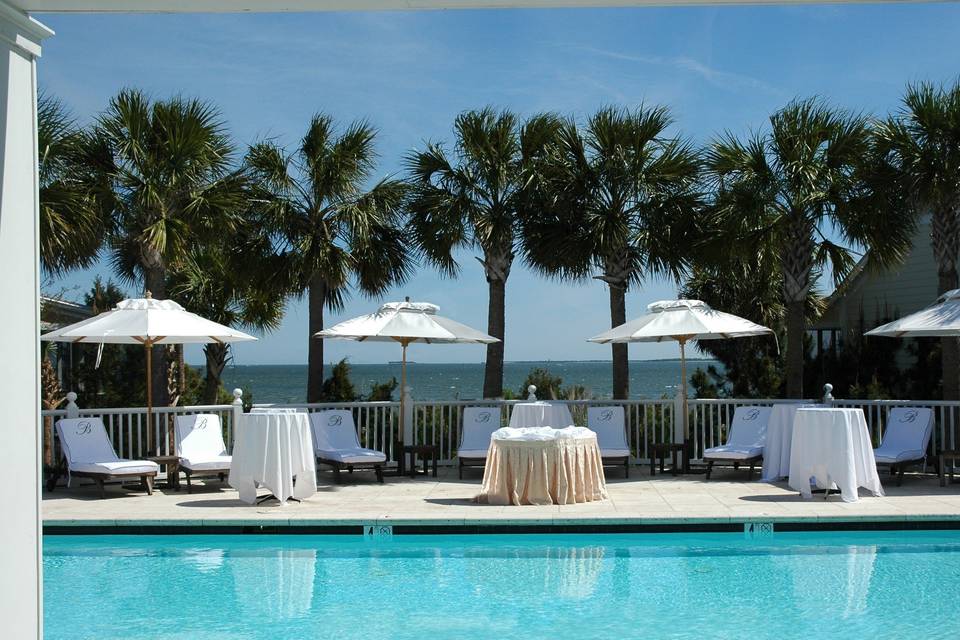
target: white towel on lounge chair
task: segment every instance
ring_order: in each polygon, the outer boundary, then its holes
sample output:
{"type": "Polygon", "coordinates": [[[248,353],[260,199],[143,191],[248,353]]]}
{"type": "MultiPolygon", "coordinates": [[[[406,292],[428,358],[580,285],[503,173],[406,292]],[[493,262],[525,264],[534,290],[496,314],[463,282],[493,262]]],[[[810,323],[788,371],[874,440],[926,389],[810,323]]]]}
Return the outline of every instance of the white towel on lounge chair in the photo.
{"type": "Polygon", "coordinates": [[[766,436],[767,425],[771,411],[770,407],[749,406],[747,407],[738,407],[735,411],[732,421],[727,443],[716,447],[709,448],[704,451],[704,459],[743,460],[763,455],[766,436]]]}
{"type": "Polygon", "coordinates": [[[499,407],[468,407],[462,411],[462,430],[461,440],[457,455],[461,458],[487,458],[492,433],[501,427],[501,412],[499,407]]]}
{"type": "Polygon", "coordinates": [[[381,463],[386,461],[386,456],[383,452],[361,447],[351,411],[347,410],[325,410],[310,414],[310,422],[313,435],[315,453],[318,458],[336,461],[346,464],[373,463],[381,463]]]}
{"type": "Polygon", "coordinates": [[[909,407],[899,407],[891,410],[888,415],[886,430],[883,435],[880,447],[874,450],[874,456],[877,463],[895,464],[907,461],[924,459],[932,434],[934,420],[931,408],[909,407]]]}
{"type": "Polygon", "coordinates": [[[67,461],[68,473],[75,472],[109,474],[145,474],[159,472],[159,465],[149,460],[128,460],[119,458],[108,437],[102,420],[97,417],[61,419],[56,424],[64,459],[67,461]]]}
{"type": "Polygon", "coordinates": [[[589,407],[587,411],[587,428],[596,433],[598,445],[602,457],[617,457],[630,456],[630,450],[627,440],[625,428],[625,412],[623,406],[609,406],[605,407],[589,407]]]}
{"type": "Polygon", "coordinates": [[[220,418],[216,414],[178,415],[176,421],[176,453],[180,458],[180,465],[193,471],[220,469],[229,469],[232,459],[228,453],[223,438],[220,418]]]}

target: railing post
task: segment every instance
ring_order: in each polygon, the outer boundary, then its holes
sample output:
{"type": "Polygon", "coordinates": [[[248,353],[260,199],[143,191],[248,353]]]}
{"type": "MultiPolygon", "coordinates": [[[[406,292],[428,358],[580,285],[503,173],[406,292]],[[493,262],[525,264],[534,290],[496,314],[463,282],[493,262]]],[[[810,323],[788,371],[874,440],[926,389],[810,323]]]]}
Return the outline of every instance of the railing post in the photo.
{"type": "Polygon", "coordinates": [[[66,394],[67,403],[65,409],[67,418],[79,418],[79,408],[76,402],[78,396],[76,393],[71,391],[66,394]]]}
{"type": "Polygon", "coordinates": [[[402,418],[403,424],[403,431],[402,436],[404,445],[410,446],[414,444],[414,407],[410,393],[411,389],[408,385],[402,389],[403,399],[403,414],[402,418]]]}
{"type": "Polygon", "coordinates": [[[829,383],[826,383],[823,388],[824,392],[823,399],[824,404],[830,404],[834,399],[833,394],[832,396],[833,385],[829,383]]]}
{"type": "MultiPolygon", "coordinates": [[[[243,413],[243,403],[242,399],[243,391],[239,388],[235,388],[232,393],[234,398],[232,402],[232,414],[230,434],[231,441],[235,437],[235,433],[240,421],[240,417],[243,413]]],[[[229,445],[232,449],[232,441],[229,445]]]]}

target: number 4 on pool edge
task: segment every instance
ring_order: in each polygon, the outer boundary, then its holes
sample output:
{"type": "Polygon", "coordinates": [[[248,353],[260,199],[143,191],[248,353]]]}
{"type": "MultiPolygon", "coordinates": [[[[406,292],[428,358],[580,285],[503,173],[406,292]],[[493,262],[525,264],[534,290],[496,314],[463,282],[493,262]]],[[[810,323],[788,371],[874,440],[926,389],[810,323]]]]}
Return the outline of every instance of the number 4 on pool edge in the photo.
{"type": "Polygon", "coordinates": [[[364,539],[392,539],[393,534],[391,525],[368,525],[364,527],[364,539]]]}
{"type": "Polygon", "coordinates": [[[772,537],[774,530],[774,524],[771,522],[759,522],[755,523],[744,523],[744,536],[749,539],[762,538],[767,538],[772,537]]]}

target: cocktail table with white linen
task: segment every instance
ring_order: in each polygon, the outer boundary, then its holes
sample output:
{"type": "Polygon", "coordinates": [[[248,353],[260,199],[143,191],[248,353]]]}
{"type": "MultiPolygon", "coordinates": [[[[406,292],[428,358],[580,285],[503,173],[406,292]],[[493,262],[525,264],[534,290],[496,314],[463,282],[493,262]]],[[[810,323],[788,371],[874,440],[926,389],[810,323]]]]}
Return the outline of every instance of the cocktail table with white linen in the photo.
{"type": "Polygon", "coordinates": [[[510,419],[510,428],[551,427],[555,429],[561,429],[574,425],[573,420],[569,410],[565,404],[553,403],[541,401],[535,402],[525,402],[514,405],[510,419]]]}
{"type": "Polygon", "coordinates": [[[807,499],[812,497],[811,480],[821,489],[838,488],[845,503],[858,501],[858,487],[864,487],[877,496],[884,495],[876,467],[873,449],[863,411],[859,409],[833,408],[799,408],[793,424],[789,485],[807,499]]]}
{"type": "Polygon", "coordinates": [[[774,482],[789,475],[790,467],[791,446],[794,420],[798,409],[824,407],[820,404],[786,403],[774,404],[771,410],[767,425],[761,481],[774,482]]]}
{"type": "Polygon", "coordinates": [[[541,505],[578,503],[602,500],[607,497],[601,457],[595,433],[583,427],[571,427],[555,429],[549,427],[519,428],[506,427],[493,432],[487,458],[479,501],[498,505],[519,504],[541,505]]]}
{"type": "Polygon", "coordinates": [[[241,415],[235,430],[235,438],[229,482],[239,493],[240,500],[252,504],[257,501],[257,486],[264,486],[283,504],[290,498],[301,500],[312,496],[316,491],[316,474],[312,438],[307,413],[291,413],[267,412],[241,415]]]}

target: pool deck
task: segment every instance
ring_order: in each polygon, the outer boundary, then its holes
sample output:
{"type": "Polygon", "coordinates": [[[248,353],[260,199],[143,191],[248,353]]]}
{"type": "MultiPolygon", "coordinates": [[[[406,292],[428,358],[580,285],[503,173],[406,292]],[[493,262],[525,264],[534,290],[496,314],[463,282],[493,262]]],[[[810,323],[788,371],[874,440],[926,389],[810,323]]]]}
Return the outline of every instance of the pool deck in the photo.
{"type": "Polygon", "coordinates": [[[650,477],[643,468],[633,468],[629,481],[622,478],[618,469],[609,471],[607,501],[559,506],[490,506],[473,501],[480,488],[481,470],[468,470],[463,481],[457,479],[456,469],[440,468],[440,477],[388,477],[383,485],[376,483],[371,473],[344,474],[343,484],[333,484],[332,474],[321,472],[317,494],[302,503],[249,505],[239,502],[236,492],[227,485],[214,482],[195,486],[192,494],[160,488],[151,496],[108,485],[106,499],[99,499],[92,484],[43,494],[42,514],[47,532],[109,531],[113,529],[170,531],[205,527],[283,530],[288,528],[325,530],[350,529],[374,525],[445,528],[472,527],[482,528],[649,527],[696,526],[733,529],[742,523],[767,522],[805,526],[875,526],[880,522],[892,527],[921,526],[926,523],[960,527],[960,483],[940,488],[937,478],[930,475],[907,475],[901,488],[887,475],[882,476],[887,496],[878,498],[862,490],[858,503],[843,503],[838,495],[803,500],[783,483],[746,482],[744,472],[718,470],[709,482],[702,475],[650,477]]]}

